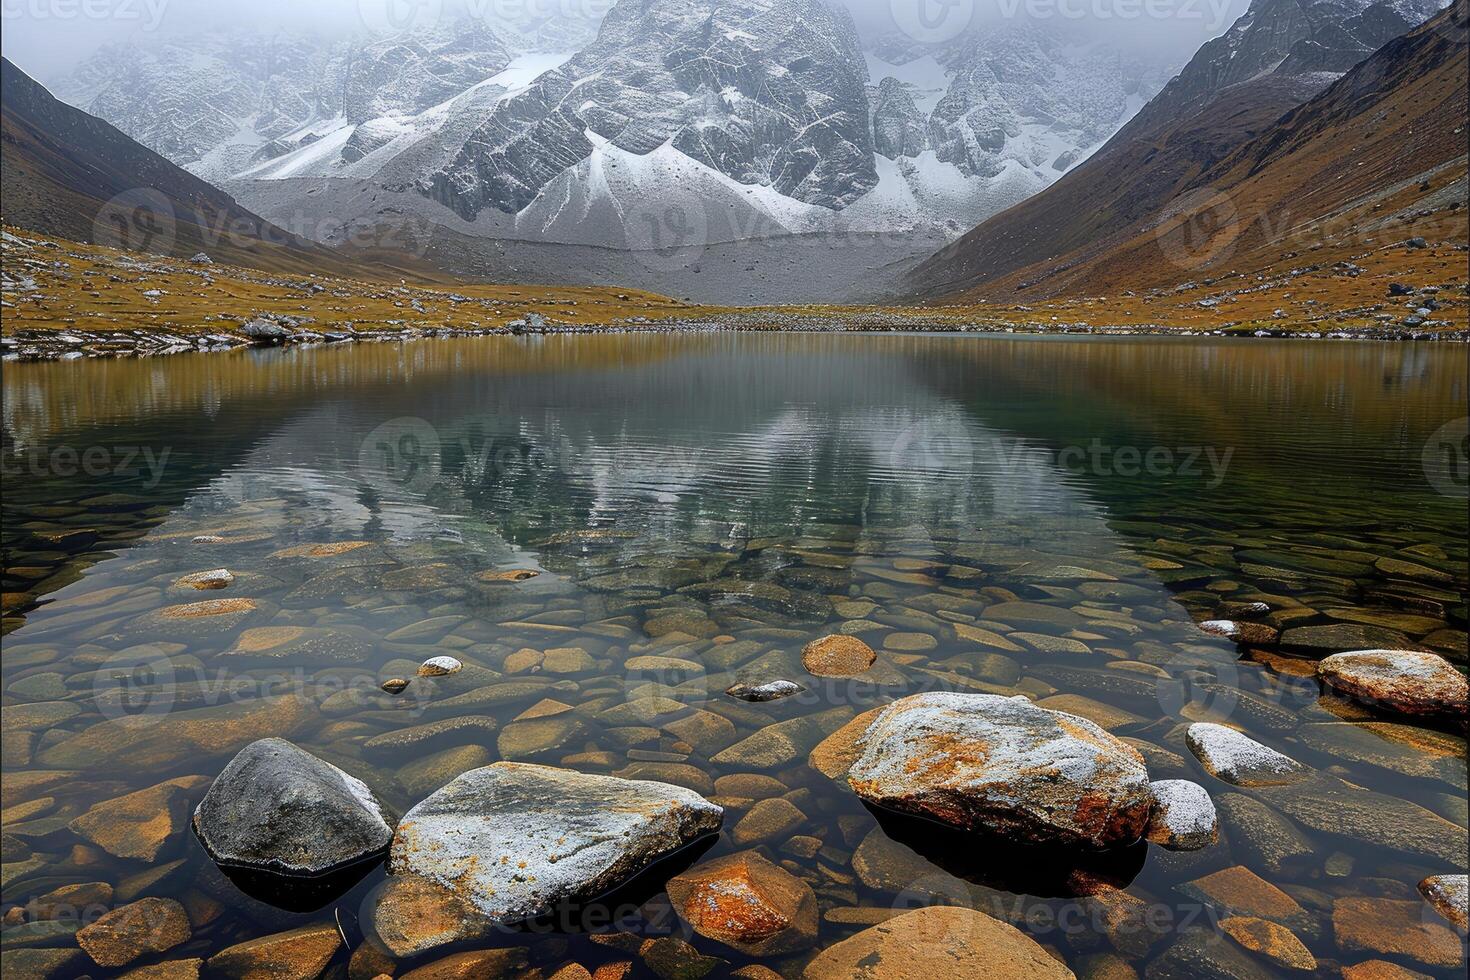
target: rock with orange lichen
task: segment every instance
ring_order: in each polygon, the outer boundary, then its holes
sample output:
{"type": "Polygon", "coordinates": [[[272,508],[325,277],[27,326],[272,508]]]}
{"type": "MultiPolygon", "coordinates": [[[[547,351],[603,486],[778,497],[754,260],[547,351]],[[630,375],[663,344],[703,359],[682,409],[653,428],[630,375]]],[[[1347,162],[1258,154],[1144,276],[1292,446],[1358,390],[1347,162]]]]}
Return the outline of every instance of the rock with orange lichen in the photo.
{"type": "Polygon", "coordinates": [[[304,558],[326,558],[337,557],[368,546],[370,542],[362,541],[347,541],[343,542],[307,544],[290,547],[273,552],[268,557],[273,560],[304,558]]]}
{"type": "Polygon", "coordinates": [[[1220,928],[1243,947],[1287,969],[1311,971],[1317,969],[1317,961],[1297,936],[1288,929],[1274,922],[1256,917],[1232,916],[1221,920],[1220,928]]]}
{"type": "Polygon", "coordinates": [[[887,980],[966,980],[1001,977],[1011,980],[1075,980],[1071,971],[1049,955],[1039,944],[1014,927],[973,910],[960,907],[928,907],[886,920],[824,950],[805,967],[803,980],[853,980],[860,977],[887,980]]]}
{"type": "Polygon", "coordinates": [[[866,672],[876,662],[876,654],[869,645],[857,637],[841,634],[834,634],[817,639],[807,644],[802,653],[803,665],[810,674],[823,677],[842,677],[855,676],[866,672]]]}
{"type": "Polygon", "coordinates": [[[939,692],[908,696],[886,707],[859,741],[861,753],[849,772],[849,783],[864,800],[879,806],[924,817],[967,830],[983,830],[1032,844],[1057,844],[1098,849],[1134,844],[1144,833],[1154,801],[1145,764],[1138,751],[1084,718],[1042,708],[1021,697],[939,692]]]}
{"type": "Polygon", "coordinates": [[[1470,683],[1462,673],[1441,656],[1426,652],[1375,649],[1340,653],[1325,658],[1318,664],[1318,676],[1326,685],[1344,696],[1388,712],[1412,716],[1444,716],[1463,717],[1470,713],[1470,683]]]}
{"type": "MultiPolygon", "coordinates": [[[[545,766],[504,762],[463,773],[410,810],[399,824],[390,849],[390,872],[394,875],[416,875],[459,897],[488,923],[505,924],[537,918],[570,903],[609,891],[660,859],[721,828],[724,811],[694,791],[665,783],[586,774],[545,766]]],[[[399,949],[382,935],[389,950],[399,949]]]]}
{"type": "Polygon", "coordinates": [[[145,613],[127,622],[122,628],[123,633],[149,640],[168,638],[194,639],[235,632],[261,611],[256,601],[249,597],[211,599],[168,606],[145,613]]]}
{"type": "Polygon", "coordinates": [[[814,944],[818,929],[818,905],[811,886],[751,850],[701,864],[667,882],[667,892],[677,912],[697,933],[751,956],[770,956],[806,948],[814,944]]]}

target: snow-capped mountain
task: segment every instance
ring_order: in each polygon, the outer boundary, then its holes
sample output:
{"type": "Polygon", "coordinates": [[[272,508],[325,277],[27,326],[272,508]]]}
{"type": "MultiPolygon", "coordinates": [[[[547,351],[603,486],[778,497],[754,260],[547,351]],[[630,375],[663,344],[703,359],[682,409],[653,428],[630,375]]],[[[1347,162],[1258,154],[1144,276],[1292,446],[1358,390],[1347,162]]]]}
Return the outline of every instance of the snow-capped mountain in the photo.
{"type": "Polygon", "coordinates": [[[861,39],[848,12],[821,0],[621,0],[580,36],[561,27],[450,20],[408,37],[327,43],[313,37],[186,37],[105,49],[80,68],[61,94],[201,176],[219,183],[269,217],[362,207],[420,215],[468,236],[640,249],[668,245],[667,214],[697,212],[697,238],[722,242],[795,234],[914,232],[949,237],[1043,189],[1104,141],[1163,85],[1164,65],[1141,65],[1101,43],[1091,43],[1067,20],[987,26],[933,47],[895,38],[861,39]]]}

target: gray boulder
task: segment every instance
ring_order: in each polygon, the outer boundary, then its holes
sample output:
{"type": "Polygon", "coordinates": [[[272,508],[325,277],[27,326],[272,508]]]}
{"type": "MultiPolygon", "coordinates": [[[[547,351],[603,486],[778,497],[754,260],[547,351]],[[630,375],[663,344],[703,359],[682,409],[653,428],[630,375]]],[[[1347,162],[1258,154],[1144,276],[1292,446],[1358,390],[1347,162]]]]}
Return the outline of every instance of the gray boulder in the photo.
{"type": "Polygon", "coordinates": [[[281,738],[265,738],[247,745],[225,767],[194,812],[194,829],[209,855],[220,865],[292,876],[315,877],[356,864],[385,851],[393,839],[393,822],[363,782],[281,738]]]}
{"type": "MultiPolygon", "coordinates": [[[[585,774],[546,766],[503,762],[464,773],[411,809],[399,824],[390,853],[390,874],[433,884],[467,902],[486,923],[509,924],[546,915],[562,903],[595,896],[615,888],[655,861],[722,827],[723,810],[694,791],[664,783],[585,774]]],[[[443,943],[474,936],[443,935],[443,943]]]]}

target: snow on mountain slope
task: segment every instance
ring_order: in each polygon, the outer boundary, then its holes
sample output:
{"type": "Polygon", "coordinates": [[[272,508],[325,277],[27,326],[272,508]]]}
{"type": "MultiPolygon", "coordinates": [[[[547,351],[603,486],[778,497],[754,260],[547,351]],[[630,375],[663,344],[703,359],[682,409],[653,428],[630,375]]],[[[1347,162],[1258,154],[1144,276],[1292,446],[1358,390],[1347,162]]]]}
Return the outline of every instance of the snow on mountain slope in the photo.
{"type": "Polygon", "coordinates": [[[568,35],[553,25],[448,21],[418,35],[350,43],[304,38],[182,38],[105,51],[83,65],[67,88],[73,99],[250,203],[281,213],[283,193],[320,179],[364,182],[424,197],[423,211],[470,233],[620,248],[656,247],[692,233],[723,242],[783,235],[912,231],[952,236],[1044,188],[1112,134],[1163,82],[1159,66],[1137,65],[1061,23],[980,29],[937,46],[881,38],[864,45],[847,13],[820,0],[620,0],[598,27],[555,49],[568,35]]]}

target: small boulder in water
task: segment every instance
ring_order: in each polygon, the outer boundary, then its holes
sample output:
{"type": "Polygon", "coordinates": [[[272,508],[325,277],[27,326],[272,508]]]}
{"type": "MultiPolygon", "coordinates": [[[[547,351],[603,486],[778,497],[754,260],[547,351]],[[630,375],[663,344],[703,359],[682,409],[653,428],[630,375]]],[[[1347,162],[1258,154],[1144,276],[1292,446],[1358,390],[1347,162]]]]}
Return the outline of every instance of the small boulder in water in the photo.
{"type": "Polygon", "coordinates": [[[1394,713],[1413,716],[1430,716],[1441,715],[1463,717],[1470,711],[1470,687],[1465,676],[1441,656],[1432,653],[1402,650],[1373,649],[1341,653],[1327,657],[1318,664],[1318,676],[1328,687],[1349,698],[1394,713]]]}
{"type": "Polygon", "coordinates": [[[210,857],[223,866],[288,876],[317,877],[357,864],[385,851],[392,840],[393,824],[366,784],[281,738],[264,738],[244,747],[217,777],[194,813],[194,829],[210,857]]]}
{"type": "Polygon", "coordinates": [[[402,693],[409,685],[409,680],[402,678],[391,678],[383,682],[380,686],[381,690],[391,695],[396,695],[402,693]]]}
{"type": "Polygon", "coordinates": [[[1218,838],[1218,821],[1215,807],[1207,791],[1199,784],[1186,780],[1161,780],[1151,783],[1150,787],[1155,799],[1146,834],[1147,840],[1172,850],[1197,850],[1216,842],[1218,838]]]}
{"type": "Polygon", "coordinates": [[[1186,744],[1210,774],[1232,785],[1251,787],[1289,784],[1305,777],[1310,771],[1299,762],[1258,742],[1235,730],[1215,723],[1195,723],[1186,730],[1186,744]]]}
{"type": "Polygon", "coordinates": [[[449,656],[438,656],[427,660],[417,669],[418,676],[425,677],[445,676],[459,672],[463,667],[461,661],[449,656]]]}
{"type": "Polygon", "coordinates": [[[755,703],[774,701],[795,695],[806,690],[803,686],[788,680],[780,679],[756,685],[738,683],[725,690],[727,695],[738,700],[755,703]]]}
{"type": "Polygon", "coordinates": [[[1470,929],[1470,877],[1465,874],[1446,874],[1427,877],[1419,883],[1418,890],[1430,905],[1463,934],[1470,929]]]}
{"type": "Polygon", "coordinates": [[[1142,837],[1154,802],[1144,761],[1137,751],[1085,718],[1037,706],[1023,697],[937,692],[908,696],[886,707],[860,740],[861,754],[849,771],[849,781],[858,795],[872,804],[928,818],[966,830],[986,830],[1028,844],[1060,844],[1095,849],[1132,845],[1142,837]]]}

